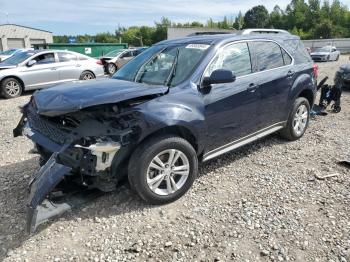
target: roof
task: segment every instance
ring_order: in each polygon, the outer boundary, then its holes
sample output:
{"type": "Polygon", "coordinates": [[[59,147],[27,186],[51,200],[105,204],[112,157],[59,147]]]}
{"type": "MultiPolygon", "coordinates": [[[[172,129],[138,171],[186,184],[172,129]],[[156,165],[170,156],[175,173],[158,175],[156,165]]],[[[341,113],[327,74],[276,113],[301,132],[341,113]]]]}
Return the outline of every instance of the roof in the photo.
{"type": "Polygon", "coordinates": [[[16,26],[30,29],[34,30],[43,31],[41,32],[53,33],[50,31],[44,30],[31,27],[21,25],[13,24],[1,24],[0,26],[16,26]]]}
{"type": "Polygon", "coordinates": [[[182,38],[167,40],[158,43],[157,45],[167,45],[174,44],[172,45],[181,44],[188,44],[192,43],[203,44],[213,45],[222,42],[242,40],[257,39],[269,39],[273,40],[296,39],[300,38],[296,36],[291,34],[273,34],[269,33],[263,34],[265,33],[255,34],[242,34],[239,33],[235,34],[225,34],[207,35],[203,35],[191,36],[182,38]]]}

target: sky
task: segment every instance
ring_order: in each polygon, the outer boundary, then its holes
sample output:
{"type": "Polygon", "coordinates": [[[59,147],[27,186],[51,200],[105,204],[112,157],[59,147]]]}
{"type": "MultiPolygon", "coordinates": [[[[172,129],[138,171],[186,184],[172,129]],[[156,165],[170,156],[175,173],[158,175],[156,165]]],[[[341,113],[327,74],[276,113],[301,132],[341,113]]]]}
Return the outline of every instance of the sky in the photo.
{"type": "MultiPolygon", "coordinates": [[[[0,24],[7,22],[41,29],[50,31],[57,35],[94,34],[100,32],[114,32],[118,26],[122,26],[126,27],[136,25],[138,26],[143,25],[153,26],[155,21],[159,21],[163,15],[174,22],[183,22],[199,21],[205,23],[210,17],[216,20],[222,20],[225,15],[229,17],[235,17],[239,11],[245,12],[250,8],[261,3],[260,1],[248,0],[203,0],[199,1],[189,0],[101,0],[86,0],[82,1],[76,0],[0,0],[0,24]]],[[[276,1],[270,0],[265,0],[263,3],[270,12],[276,4],[276,1]]],[[[290,0],[281,0],[277,2],[280,7],[284,9],[290,0]]],[[[342,0],[344,4],[350,5],[350,0],[342,0]]]]}

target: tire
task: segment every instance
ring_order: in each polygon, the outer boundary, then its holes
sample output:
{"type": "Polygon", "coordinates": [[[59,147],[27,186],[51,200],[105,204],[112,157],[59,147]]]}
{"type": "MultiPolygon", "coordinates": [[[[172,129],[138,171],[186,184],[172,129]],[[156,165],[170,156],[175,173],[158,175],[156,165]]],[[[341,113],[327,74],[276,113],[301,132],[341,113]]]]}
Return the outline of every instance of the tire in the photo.
{"type": "Polygon", "coordinates": [[[283,137],[291,141],[297,140],[301,138],[304,134],[308,126],[310,117],[310,106],[309,102],[306,98],[302,97],[298,97],[295,101],[293,105],[292,110],[287,121],[287,123],[284,129],[282,129],[280,133],[282,137],[283,137]],[[303,112],[303,108],[306,111],[302,114],[306,116],[306,119],[299,114],[303,112]],[[299,124],[297,128],[297,121],[299,124]],[[297,118],[298,116],[298,119],[294,119],[297,118]]]}
{"type": "Polygon", "coordinates": [[[13,78],[7,78],[1,82],[1,95],[5,98],[7,99],[19,97],[22,93],[23,91],[23,87],[22,85],[17,79],[13,78]]]}
{"type": "Polygon", "coordinates": [[[189,142],[179,137],[169,136],[151,138],[140,145],[134,152],[129,160],[128,173],[128,177],[131,188],[138,193],[139,196],[148,203],[156,205],[169,203],[178,199],[188,191],[192,185],[197,175],[198,169],[198,161],[196,153],[194,149],[189,142]],[[175,153],[173,159],[177,156],[177,160],[168,167],[167,166],[171,152],[175,153]],[[164,168],[160,167],[158,159],[162,162],[164,168]],[[188,166],[187,171],[185,166],[188,166]],[[158,157],[157,161],[154,159],[158,157]],[[175,171],[176,166],[178,170],[175,171]],[[158,179],[153,179],[158,177],[158,179]]]}
{"type": "Polygon", "coordinates": [[[108,63],[106,69],[108,74],[113,75],[117,70],[117,66],[113,63],[108,63]]]}
{"type": "Polygon", "coordinates": [[[92,72],[88,71],[84,71],[81,75],[79,79],[82,80],[90,80],[95,79],[95,76],[92,72]]]}
{"type": "Polygon", "coordinates": [[[335,61],[338,61],[340,56],[341,55],[338,55],[335,61]]]}

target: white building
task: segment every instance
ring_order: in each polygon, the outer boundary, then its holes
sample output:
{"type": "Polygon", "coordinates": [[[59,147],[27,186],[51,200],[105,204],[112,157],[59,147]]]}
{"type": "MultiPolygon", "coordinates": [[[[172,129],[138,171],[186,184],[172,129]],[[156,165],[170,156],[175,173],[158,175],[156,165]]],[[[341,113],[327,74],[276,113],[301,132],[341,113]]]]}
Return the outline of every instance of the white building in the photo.
{"type": "Polygon", "coordinates": [[[33,44],[45,44],[52,43],[53,39],[52,32],[47,31],[18,25],[12,24],[4,24],[0,26],[0,52],[12,48],[31,48],[33,44]]]}

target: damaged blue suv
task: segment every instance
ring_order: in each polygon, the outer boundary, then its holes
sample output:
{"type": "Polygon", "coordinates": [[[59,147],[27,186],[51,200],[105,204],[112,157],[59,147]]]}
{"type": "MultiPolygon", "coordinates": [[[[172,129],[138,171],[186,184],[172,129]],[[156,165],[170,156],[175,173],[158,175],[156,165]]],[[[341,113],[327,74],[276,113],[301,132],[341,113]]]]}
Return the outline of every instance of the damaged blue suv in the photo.
{"type": "Polygon", "coordinates": [[[196,36],[160,42],[145,51],[127,64],[110,79],[97,80],[60,85],[34,93],[29,103],[22,108],[23,115],[14,132],[14,136],[25,135],[34,142],[40,156],[41,168],[31,179],[28,209],[28,229],[32,231],[49,216],[44,214],[42,202],[48,200],[53,201],[60,191],[64,193],[74,184],[87,189],[98,189],[105,192],[114,190],[120,181],[127,177],[131,186],[147,203],[162,204],[174,201],[184,195],[196,178],[199,162],[207,161],[253,141],[278,131],[285,138],[293,141],[302,137],[308,125],[310,108],[313,104],[316,88],[316,73],[311,58],[298,37],[282,31],[257,33],[250,30],[235,34],[196,36]]]}

